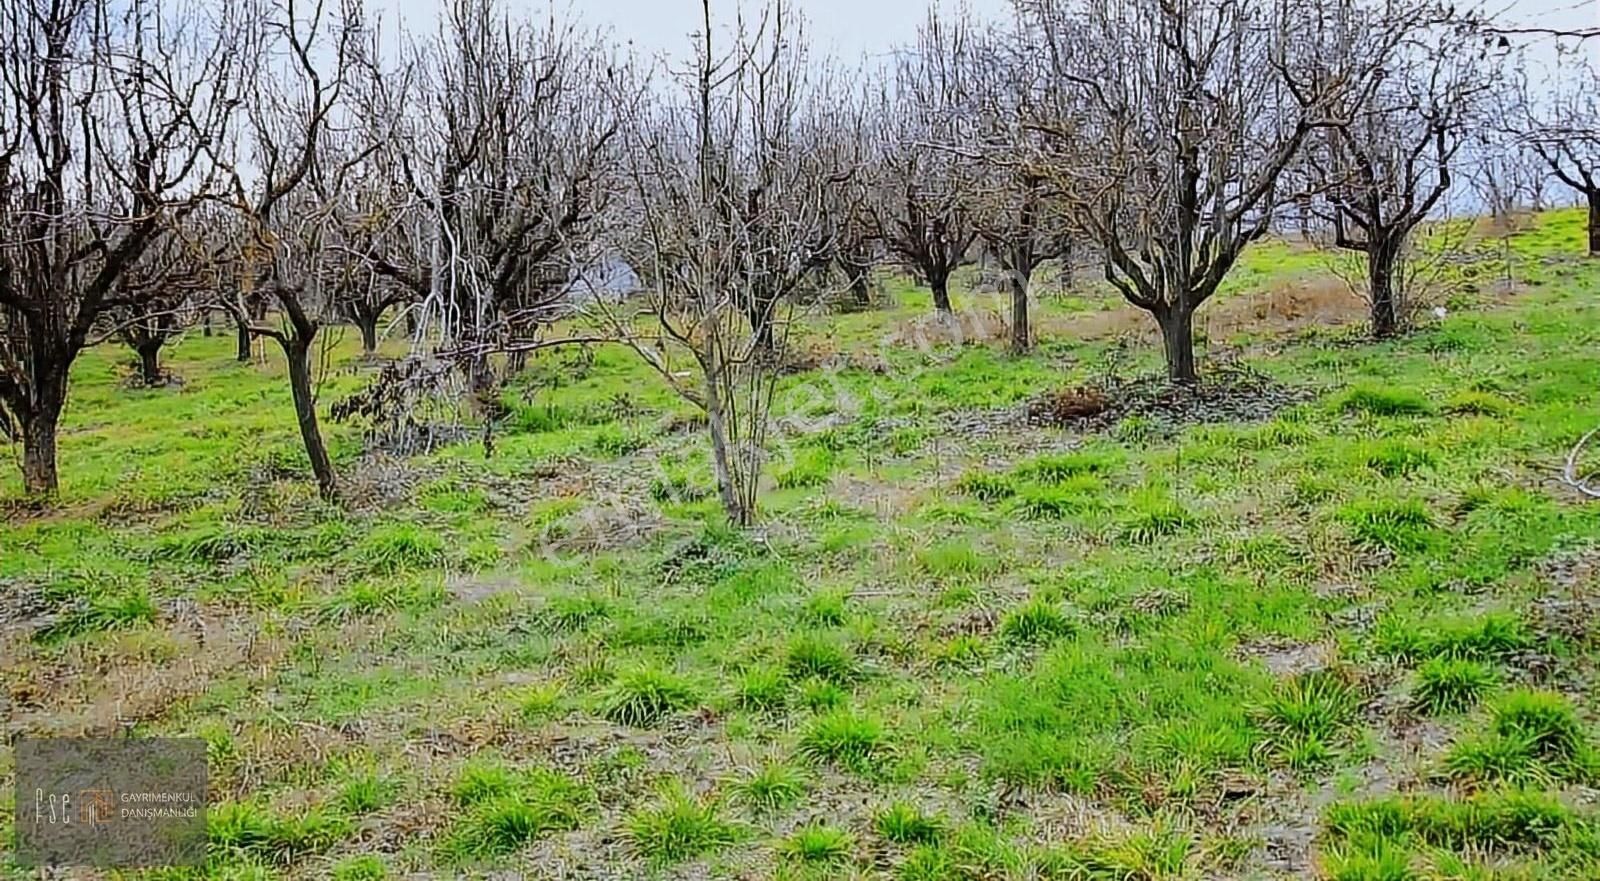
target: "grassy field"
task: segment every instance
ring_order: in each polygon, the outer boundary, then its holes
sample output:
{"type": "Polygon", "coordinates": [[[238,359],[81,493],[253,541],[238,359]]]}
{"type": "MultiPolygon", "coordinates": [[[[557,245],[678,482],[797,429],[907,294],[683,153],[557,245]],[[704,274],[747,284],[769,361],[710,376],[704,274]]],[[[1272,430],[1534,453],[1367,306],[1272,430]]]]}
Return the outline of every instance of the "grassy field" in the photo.
{"type": "MultiPolygon", "coordinates": [[[[779,440],[760,530],[739,534],[720,525],[703,441],[686,408],[626,350],[602,348],[536,360],[506,397],[512,410],[489,455],[475,442],[406,461],[363,455],[357,428],[327,426],[349,497],[343,508],[319,503],[298,443],[280,361],[234,364],[231,338],[191,336],[168,355],[180,388],[128,389],[129,353],[111,346],[86,353],[76,369],[61,447],[62,504],[46,515],[24,511],[14,467],[0,477],[0,671],[9,732],[200,735],[211,758],[210,877],[432,877],[844,879],[1600,879],[1600,741],[1596,741],[1600,511],[1555,480],[1569,444],[1600,420],[1600,263],[1580,259],[1582,216],[1564,211],[1535,217],[1509,241],[1483,240],[1483,261],[1454,270],[1448,316],[1397,342],[1369,344],[1318,255],[1285,243],[1262,245],[1198,322],[1211,347],[1291,388],[1299,402],[1251,422],[1177,426],[1135,415],[1093,434],[1027,427],[1016,415],[1037,394],[1109,374],[1155,370],[1149,323],[1100,291],[1044,299],[1035,354],[1006,355],[994,296],[958,295],[964,341],[926,325],[927,293],[892,283],[893,308],[813,319],[795,332],[800,364],[781,384],[779,440]]],[[[360,387],[372,370],[350,332],[334,353],[322,402],[360,387]]],[[[0,751],[0,798],[11,799],[10,749],[0,751]]]]}

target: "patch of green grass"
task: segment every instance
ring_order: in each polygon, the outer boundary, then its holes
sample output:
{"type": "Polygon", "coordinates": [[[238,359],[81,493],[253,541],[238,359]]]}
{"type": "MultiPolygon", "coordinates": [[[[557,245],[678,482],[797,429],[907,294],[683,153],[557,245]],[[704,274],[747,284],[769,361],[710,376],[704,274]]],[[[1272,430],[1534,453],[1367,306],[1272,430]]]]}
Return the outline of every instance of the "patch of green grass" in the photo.
{"type": "Polygon", "coordinates": [[[1489,730],[1456,740],[1444,757],[1444,767],[1452,777],[1481,781],[1496,781],[1519,785],[1547,785],[1556,781],[1583,781],[1593,779],[1598,766],[1595,750],[1569,699],[1560,694],[1519,689],[1503,695],[1491,705],[1489,730]]]}
{"type": "Polygon", "coordinates": [[[507,855],[546,835],[578,828],[588,816],[594,799],[594,791],[563,773],[542,769],[519,773],[498,765],[479,763],[468,767],[479,769],[459,776],[452,793],[467,809],[442,842],[442,855],[454,862],[478,861],[507,855]]]}
{"type": "Polygon", "coordinates": [[[1534,642],[1520,616],[1510,611],[1491,610],[1476,613],[1438,616],[1417,620],[1401,616],[1381,618],[1376,629],[1375,646],[1379,653],[1411,662],[1439,658],[1485,661],[1501,660],[1532,646],[1534,642]]]}
{"type": "Polygon", "coordinates": [[[1008,612],[1002,619],[1000,626],[1000,634],[1009,640],[1026,644],[1039,643],[1070,635],[1076,627],[1073,619],[1056,604],[1036,596],[1024,604],[1008,612]]]}
{"type": "Polygon", "coordinates": [[[357,815],[372,813],[388,805],[395,797],[397,788],[393,781],[376,773],[364,773],[349,780],[342,785],[337,796],[337,803],[341,810],[348,814],[357,815]]]}
{"type": "Polygon", "coordinates": [[[842,866],[850,862],[855,845],[855,837],[845,830],[819,823],[813,823],[797,830],[781,843],[779,850],[786,859],[809,865],[842,866]]]}
{"type": "Polygon", "coordinates": [[[442,565],[446,557],[446,541],[438,532],[410,522],[393,522],[380,525],[369,531],[353,551],[356,562],[367,571],[377,574],[389,574],[433,568],[442,565]]]}
{"type": "Polygon", "coordinates": [[[1194,524],[1197,518],[1182,505],[1164,494],[1147,492],[1138,494],[1131,498],[1122,514],[1117,519],[1117,535],[1124,541],[1135,544],[1151,544],[1162,538],[1178,534],[1194,524]]]}
{"type": "Polygon", "coordinates": [[[343,817],[316,807],[291,815],[276,814],[253,802],[228,802],[208,808],[206,819],[208,840],[214,850],[253,858],[281,866],[291,866],[308,857],[326,851],[351,834],[353,826],[343,817]]]}
{"type": "Polygon", "coordinates": [[[1423,550],[1431,544],[1434,534],[1434,515],[1426,503],[1420,499],[1377,496],[1351,502],[1339,509],[1337,517],[1350,531],[1352,539],[1359,545],[1386,549],[1396,552],[1407,552],[1423,550]]]}
{"type": "Polygon", "coordinates": [[[854,770],[862,770],[875,760],[885,757],[890,747],[889,738],[882,722],[874,716],[862,712],[841,708],[828,711],[816,717],[804,728],[799,741],[799,752],[816,762],[829,762],[854,770]]]}
{"type": "Polygon", "coordinates": [[[886,840],[901,845],[937,844],[944,833],[947,825],[942,818],[926,814],[917,807],[907,802],[900,801],[892,804],[876,813],[873,818],[873,829],[886,840]]]}
{"type": "Polygon", "coordinates": [[[710,853],[738,841],[740,830],[736,825],[722,817],[717,802],[707,797],[696,798],[680,785],[665,788],[658,802],[635,809],[624,821],[624,836],[634,854],[653,865],[665,866],[710,853]]]}
{"type": "Polygon", "coordinates": [[[620,672],[615,680],[600,698],[600,713],[607,719],[615,723],[635,727],[651,727],[671,714],[692,707],[698,699],[697,691],[689,681],[671,671],[651,666],[640,666],[620,672]]]}
{"type": "Polygon", "coordinates": [[[531,686],[523,690],[517,699],[517,712],[522,721],[533,724],[552,718],[560,712],[566,693],[565,685],[559,681],[549,681],[531,686]]]}
{"type": "Polygon", "coordinates": [[[1429,449],[1413,441],[1402,439],[1388,439],[1367,446],[1363,453],[1363,465],[1386,477],[1407,476],[1424,469],[1433,467],[1438,461],[1436,455],[1429,449]]]}
{"type": "Polygon", "coordinates": [[[34,640],[43,643],[55,643],[81,634],[122,630],[150,624],[156,621],[158,612],[155,602],[147,590],[138,586],[112,589],[97,593],[71,607],[57,620],[35,631],[34,640]]]}
{"type": "Polygon", "coordinates": [[[919,550],[916,554],[916,561],[920,569],[935,578],[948,579],[968,578],[992,572],[999,568],[993,552],[985,552],[964,540],[951,540],[919,550]]]}
{"type": "Polygon", "coordinates": [[[1332,750],[1355,720],[1361,704],[1360,694],[1346,678],[1334,671],[1316,671],[1292,677],[1281,683],[1254,708],[1253,714],[1264,735],[1264,743],[1294,768],[1316,767],[1332,756],[1332,750]]]}
{"type": "Polygon", "coordinates": [[[1501,417],[1506,416],[1515,410],[1516,406],[1511,400],[1492,392],[1467,389],[1452,393],[1445,401],[1444,412],[1454,415],[1501,417]]]}
{"type": "Polygon", "coordinates": [[[383,881],[389,876],[388,869],[381,857],[369,854],[344,858],[332,868],[332,881],[383,881]]]}
{"type": "Polygon", "coordinates": [[[1461,712],[1470,709],[1498,684],[1498,677],[1493,668],[1477,661],[1458,657],[1438,656],[1429,659],[1418,668],[1412,688],[1412,701],[1417,708],[1431,715],[1461,712]]]}
{"type": "Polygon", "coordinates": [[[1426,395],[1414,389],[1396,386],[1383,386],[1363,384],[1349,389],[1336,399],[1337,407],[1347,413],[1363,413],[1380,416],[1406,416],[1429,415],[1434,409],[1432,403],[1426,395]]]}
{"type": "Polygon", "coordinates": [[[778,761],[770,761],[750,770],[746,776],[735,784],[735,792],[739,799],[758,811],[773,812],[794,806],[801,800],[807,789],[805,773],[794,766],[778,761]]]}
{"type": "Polygon", "coordinates": [[[957,491],[985,502],[994,502],[1003,500],[1015,495],[1017,490],[1014,481],[1007,475],[984,470],[966,472],[958,481],[956,485],[957,491]]]}
{"type": "Polygon", "coordinates": [[[784,668],[792,679],[800,680],[814,678],[837,684],[847,683],[858,677],[859,667],[855,655],[849,644],[837,637],[818,633],[803,633],[790,640],[784,655],[784,668]]]}
{"type": "Polygon", "coordinates": [[[1017,467],[1014,472],[1021,480],[1044,484],[1060,484],[1085,475],[1104,475],[1113,472],[1121,465],[1122,457],[1114,451],[1107,449],[1083,449],[1066,453],[1041,456],[1028,461],[1017,467]]]}
{"type": "Polygon", "coordinates": [[[834,454],[827,449],[811,447],[798,450],[791,461],[777,470],[774,476],[775,483],[781,488],[787,489],[808,488],[825,485],[831,478],[835,462],[834,454]]]}
{"type": "Polygon", "coordinates": [[[1097,495],[1102,487],[1097,477],[1080,477],[1049,485],[1026,485],[1017,492],[1012,503],[1012,508],[1023,518],[1029,520],[1058,520],[1099,512],[1104,506],[1104,501],[1097,495]]]}
{"type": "Polygon", "coordinates": [[[735,688],[734,699],[736,704],[743,708],[756,711],[777,711],[785,707],[789,701],[791,684],[784,671],[770,666],[763,665],[751,668],[743,673],[735,688]]]}

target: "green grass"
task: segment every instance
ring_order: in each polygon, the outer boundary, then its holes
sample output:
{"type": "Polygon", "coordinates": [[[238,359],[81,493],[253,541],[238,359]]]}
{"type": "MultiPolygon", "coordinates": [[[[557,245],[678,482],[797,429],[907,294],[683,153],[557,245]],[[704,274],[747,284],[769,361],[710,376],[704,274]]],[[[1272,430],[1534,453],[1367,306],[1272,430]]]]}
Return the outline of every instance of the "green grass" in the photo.
{"type": "MultiPolygon", "coordinates": [[[[363,456],[362,425],[323,420],[349,501],[320,502],[298,441],[280,358],[237,365],[227,336],[188,335],[167,353],[181,386],[128,389],[129,358],[112,344],[87,350],[76,366],[61,438],[62,501],[50,512],[23,508],[15,469],[0,474],[0,586],[8,628],[0,668],[17,734],[130,732],[204,738],[220,800],[210,819],[212,877],[440,877],[567,872],[575,877],[941,879],[1268,878],[1260,825],[1329,802],[1305,871],[1330,878],[1579,878],[1600,876],[1594,812],[1579,795],[1596,779],[1592,683],[1600,672],[1590,613],[1600,513],[1551,480],[1574,440],[1600,421],[1600,265],[1579,258],[1584,217],[1568,210],[1530,218],[1508,243],[1481,240],[1477,259],[1448,261],[1448,318],[1381,344],[1310,320],[1285,330],[1236,323],[1286,286],[1335,284],[1314,248],[1259,242],[1196,318],[1211,354],[1225,350],[1292,389],[1297,403],[1255,422],[1181,426],[1142,412],[1102,431],[1031,428],[1018,417],[1041,392],[1159,369],[1149,321],[1087,275],[1062,295],[1048,266],[1038,285],[1039,348],[1020,357],[981,339],[923,349],[896,341],[930,309],[926,290],[884,274],[890,307],[841,315],[808,308],[793,338],[833,367],[785,372],[774,399],[783,423],[764,471],[760,525],[743,533],[721,523],[704,431],[691,407],[622,346],[539,353],[508,384],[491,454],[475,438],[408,459],[363,456]]],[[[377,371],[334,327],[319,406],[359,388],[377,371]]],[[[963,269],[954,295],[962,308],[1005,312],[963,269]]]]}
{"type": "Polygon", "coordinates": [[[628,844],[641,859],[661,867],[706,854],[733,843],[739,836],[739,828],[723,817],[718,805],[710,799],[695,797],[680,787],[666,789],[657,802],[640,808],[626,818],[624,833],[628,844]]]}

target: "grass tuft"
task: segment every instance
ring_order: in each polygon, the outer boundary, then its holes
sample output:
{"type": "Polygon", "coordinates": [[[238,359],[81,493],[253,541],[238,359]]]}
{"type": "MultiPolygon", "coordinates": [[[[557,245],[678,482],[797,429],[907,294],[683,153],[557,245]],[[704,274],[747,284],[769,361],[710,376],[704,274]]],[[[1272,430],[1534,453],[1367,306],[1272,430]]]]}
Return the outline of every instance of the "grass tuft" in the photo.
{"type": "Polygon", "coordinates": [[[1498,677],[1492,668],[1478,661],[1455,657],[1441,656],[1431,658],[1418,668],[1412,690],[1412,702],[1420,710],[1431,715],[1462,712],[1475,706],[1498,683],[1498,677]]]}
{"type": "Polygon", "coordinates": [[[651,727],[670,714],[692,707],[698,699],[696,691],[688,681],[672,672],[654,667],[642,666],[620,672],[601,698],[601,714],[612,722],[633,727],[651,727]]]}
{"type": "Polygon", "coordinates": [[[696,798],[679,784],[667,788],[656,803],[636,810],[627,817],[624,824],[624,836],[635,855],[653,865],[664,866],[707,854],[734,843],[739,837],[739,827],[721,817],[717,803],[709,798],[696,798]]]}
{"type": "Polygon", "coordinates": [[[883,725],[876,717],[839,707],[813,719],[803,732],[799,741],[800,752],[812,761],[829,762],[854,770],[862,770],[873,760],[884,757],[890,745],[883,725]]]}
{"type": "Polygon", "coordinates": [[[855,844],[854,836],[844,830],[818,823],[799,828],[781,844],[780,853],[789,860],[810,865],[829,866],[841,866],[850,862],[855,844]]]}

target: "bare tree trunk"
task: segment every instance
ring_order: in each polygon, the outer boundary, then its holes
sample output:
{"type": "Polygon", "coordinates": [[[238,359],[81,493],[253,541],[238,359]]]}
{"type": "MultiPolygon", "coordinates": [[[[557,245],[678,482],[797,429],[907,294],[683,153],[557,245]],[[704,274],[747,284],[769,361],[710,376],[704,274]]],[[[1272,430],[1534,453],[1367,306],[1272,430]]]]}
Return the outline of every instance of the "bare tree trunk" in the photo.
{"type": "Polygon", "coordinates": [[[1399,324],[1394,285],[1396,250],[1385,237],[1376,236],[1368,250],[1368,257],[1371,330],[1373,336],[1380,339],[1392,337],[1398,332],[1399,324]]]}
{"type": "Polygon", "coordinates": [[[1174,304],[1156,315],[1161,330],[1169,382],[1189,384],[1197,381],[1197,375],[1193,336],[1193,309],[1174,304]]]}
{"type": "Polygon", "coordinates": [[[362,339],[362,350],[364,355],[371,355],[376,351],[378,343],[378,325],[382,310],[372,310],[363,306],[351,309],[352,319],[359,329],[362,339]]]}
{"type": "Polygon", "coordinates": [[[1020,270],[1013,268],[1008,273],[1010,281],[1012,322],[1011,347],[1013,352],[1019,354],[1026,353],[1031,346],[1031,333],[1028,306],[1028,280],[1020,270]]]}
{"type": "Polygon", "coordinates": [[[212,310],[208,308],[203,310],[203,337],[210,338],[213,334],[212,319],[213,317],[212,310]]]}
{"type": "Polygon", "coordinates": [[[871,294],[868,271],[860,269],[850,269],[850,289],[854,299],[854,303],[858,308],[865,309],[871,307],[871,294]]]}
{"type": "Polygon", "coordinates": [[[948,291],[948,283],[949,273],[942,270],[935,272],[929,273],[928,281],[932,290],[934,304],[937,311],[942,314],[947,315],[954,312],[948,291]]]}
{"type": "Polygon", "coordinates": [[[22,422],[23,456],[22,468],[25,493],[29,498],[40,501],[51,499],[57,494],[59,487],[57,464],[57,436],[59,419],[64,405],[67,384],[66,365],[61,365],[59,369],[47,368],[40,378],[41,385],[36,404],[22,422]]]}
{"type": "Polygon", "coordinates": [[[155,386],[160,384],[162,379],[159,363],[159,352],[164,342],[160,337],[140,343],[136,348],[140,361],[141,378],[146,386],[155,386]]]}
{"type": "Polygon", "coordinates": [[[237,321],[236,360],[242,363],[251,361],[252,352],[252,338],[247,321],[237,321]]]}
{"type": "Polygon", "coordinates": [[[288,364],[290,383],[297,420],[305,447],[322,497],[330,501],[337,497],[337,484],[332,464],[317,419],[311,371],[311,341],[292,338],[282,345],[288,364]]]}
{"type": "Polygon", "coordinates": [[[1588,193],[1588,203],[1589,207],[1588,220],[1588,243],[1590,256],[1600,256],[1600,190],[1593,190],[1588,193]]]}
{"type": "Polygon", "coordinates": [[[706,404],[708,428],[712,444],[714,469],[718,487],[719,497],[731,522],[740,527],[751,525],[754,515],[743,503],[737,488],[729,459],[727,428],[720,385],[721,379],[716,369],[706,369],[706,404]]]}

